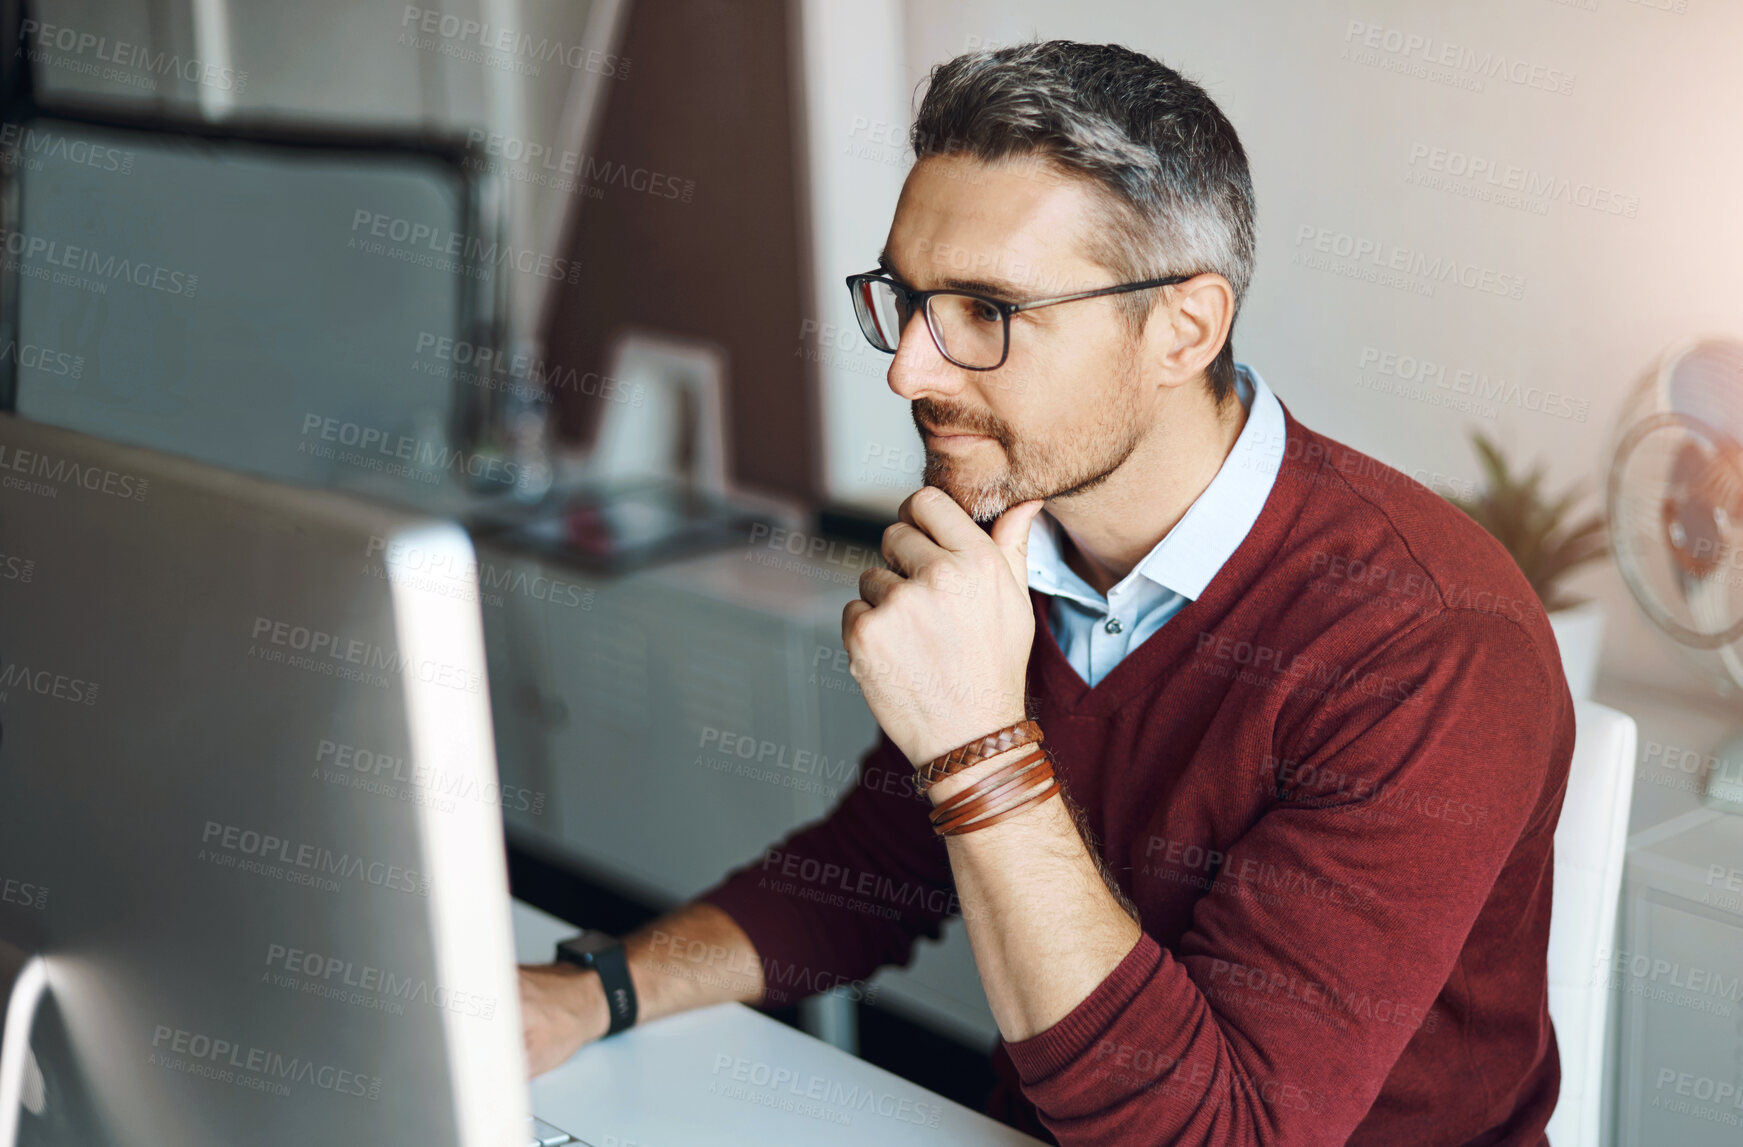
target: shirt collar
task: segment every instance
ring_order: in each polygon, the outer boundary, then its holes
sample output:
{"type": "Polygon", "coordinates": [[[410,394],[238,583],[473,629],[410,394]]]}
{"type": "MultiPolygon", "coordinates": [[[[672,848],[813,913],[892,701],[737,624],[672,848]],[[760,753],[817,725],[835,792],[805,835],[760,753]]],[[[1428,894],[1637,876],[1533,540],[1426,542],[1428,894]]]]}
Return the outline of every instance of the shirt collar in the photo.
{"type": "MultiPolygon", "coordinates": [[[[1110,592],[1118,592],[1139,576],[1188,599],[1196,599],[1243,541],[1267,500],[1282,458],[1285,427],[1280,403],[1259,374],[1244,364],[1236,364],[1236,393],[1249,412],[1245,425],[1216,476],[1175,526],[1110,592]]],[[[1100,607],[1107,601],[1064,563],[1060,552],[1057,522],[1044,512],[1032,520],[1028,549],[1029,585],[1038,591],[1100,607]]]]}

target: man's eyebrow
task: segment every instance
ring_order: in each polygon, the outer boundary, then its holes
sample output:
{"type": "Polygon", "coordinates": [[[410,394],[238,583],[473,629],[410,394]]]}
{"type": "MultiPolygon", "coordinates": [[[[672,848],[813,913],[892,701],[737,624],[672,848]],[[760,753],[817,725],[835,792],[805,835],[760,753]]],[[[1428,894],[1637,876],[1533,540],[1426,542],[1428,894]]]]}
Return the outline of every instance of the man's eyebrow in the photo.
{"type": "MultiPolygon", "coordinates": [[[[939,281],[940,289],[954,290],[989,296],[998,299],[1016,301],[1026,293],[1014,283],[999,280],[965,279],[950,277],[939,281]]],[[[912,282],[898,271],[886,251],[880,251],[877,264],[893,278],[907,286],[912,286],[912,282]]]]}

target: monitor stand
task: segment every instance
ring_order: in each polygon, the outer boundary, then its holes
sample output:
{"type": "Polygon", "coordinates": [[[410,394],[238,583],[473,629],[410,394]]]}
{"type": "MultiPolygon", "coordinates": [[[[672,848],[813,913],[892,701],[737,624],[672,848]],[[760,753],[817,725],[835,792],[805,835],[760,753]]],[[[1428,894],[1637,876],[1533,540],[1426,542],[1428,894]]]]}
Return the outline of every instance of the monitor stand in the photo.
{"type": "Polygon", "coordinates": [[[28,1103],[34,1112],[39,1113],[44,1101],[42,1076],[30,1052],[30,1038],[37,1010],[47,991],[46,962],[0,939],[0,1147],[15,1147],[20,1108],[28,1103]]]}

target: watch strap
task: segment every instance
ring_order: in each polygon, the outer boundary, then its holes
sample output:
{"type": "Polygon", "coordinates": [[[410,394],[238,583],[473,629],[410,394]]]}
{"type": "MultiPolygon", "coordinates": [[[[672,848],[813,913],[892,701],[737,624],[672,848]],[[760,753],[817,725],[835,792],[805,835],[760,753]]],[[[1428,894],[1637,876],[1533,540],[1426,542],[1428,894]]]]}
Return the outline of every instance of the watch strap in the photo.
{"type": "Polygon", "coordinates": [[[571,940],[558,945],[557,959],[595,971],[599,976],[606,999],[610,1021],[606,1036],[614,1035],[633,1026],[637,1018],[638,1002],[629,969],[627,955],[620,941],[615,941],[589,950],[578,950],[570,946],[571,940]]]}

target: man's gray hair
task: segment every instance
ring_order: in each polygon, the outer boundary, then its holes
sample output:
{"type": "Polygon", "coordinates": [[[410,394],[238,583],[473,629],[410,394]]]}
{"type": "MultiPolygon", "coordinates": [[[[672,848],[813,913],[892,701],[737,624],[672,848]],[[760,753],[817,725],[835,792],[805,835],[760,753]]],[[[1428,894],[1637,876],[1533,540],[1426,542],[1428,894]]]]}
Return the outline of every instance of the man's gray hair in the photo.
{"type": "MultiPolygon", "coordinates": [[[[1033,156],[1095,181],[1101,187],[1104,218],[1091,228],[1092,258],[1127,281],[1214,271],[1231,282],[1237,315],[1251,277],[1255,244],[1254,197],[1245,154],[1234,129],[1203,88],[1153,58],[1117,45],[1095,45],[1055,40],[966,53],[934,68],[910,134],[917,159],[961,153],[986,162],[1033,156]]],[[[1220,406],[1234,388],[1233,332],[1207,371],[1211,393],[1220,406]]],[[[1116,296],[1136,334],[1159,296],[1153,290],[1116,296]]]]}

